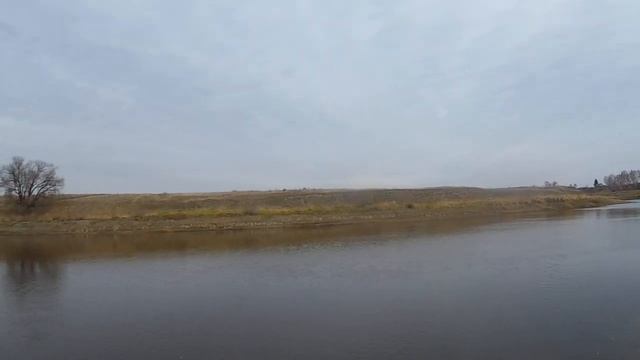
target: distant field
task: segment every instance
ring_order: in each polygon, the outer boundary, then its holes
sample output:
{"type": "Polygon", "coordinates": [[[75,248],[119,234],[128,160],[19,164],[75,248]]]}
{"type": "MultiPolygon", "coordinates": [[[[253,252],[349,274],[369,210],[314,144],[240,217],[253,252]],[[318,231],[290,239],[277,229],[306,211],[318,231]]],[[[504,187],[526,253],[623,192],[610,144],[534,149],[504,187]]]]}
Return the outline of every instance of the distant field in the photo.
{"type": "Polygon", "coordinates": [[[13,205],[3,200],[0,204],[0,232],[60,232],[177,231],[284,227],[291,226],[337,224],[396,219],[439,218],[504,214],[524,212],[563,210],[607,205],[640,196],[640,192],[585,191],[567,188],[523,188],[489,189],[456,187],[451,188],[358,190],[307,190],[189,194],[91,195],[66,195],[43,204],[30,213],[17,212],[13,205]]]}

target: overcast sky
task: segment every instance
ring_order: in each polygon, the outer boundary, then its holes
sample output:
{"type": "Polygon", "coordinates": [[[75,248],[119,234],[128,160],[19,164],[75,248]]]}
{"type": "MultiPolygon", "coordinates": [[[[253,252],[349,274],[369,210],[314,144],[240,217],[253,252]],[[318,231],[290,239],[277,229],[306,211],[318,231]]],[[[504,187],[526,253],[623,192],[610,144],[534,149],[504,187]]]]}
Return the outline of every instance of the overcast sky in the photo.
{"type": "Polygon", "coordinates": [[[0,162],[7,163],[14,154],[54,162],[67,180],[66,192],[180,192],[309,187],[411,187],[458,185],[494,187],[541,184],[546,180],[583,184],[624,168],[640,168],[640,1],[487,0],[483,1],[376,0],[247,0],[62,0],[58,1],[0,0],[0,162]]]}

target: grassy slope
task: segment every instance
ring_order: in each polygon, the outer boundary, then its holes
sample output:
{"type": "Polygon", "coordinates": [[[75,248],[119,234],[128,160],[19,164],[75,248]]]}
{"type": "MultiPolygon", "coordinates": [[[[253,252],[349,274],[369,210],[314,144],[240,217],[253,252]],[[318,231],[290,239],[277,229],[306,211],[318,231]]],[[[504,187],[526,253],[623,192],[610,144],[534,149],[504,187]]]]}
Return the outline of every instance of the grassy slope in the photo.
{"type": "Polygon", "coordinates": [[[7,202],[0,202],[0,232],[54,232],[153,231],[176,231],[279,227],[301,225],[348,223],[394,219],[440,218],[570,209],[607,205],[618,202],[623,198],[638,198],[638,193],[583,192],[578,190],[563,188],[544,189],[538,188],[485,189],[473,188],[433,188],[429,189],[386,190],[314,190],[193,194],[103,195],[67,196],[40,207],[28,214],[18,214],[7,202]]]}

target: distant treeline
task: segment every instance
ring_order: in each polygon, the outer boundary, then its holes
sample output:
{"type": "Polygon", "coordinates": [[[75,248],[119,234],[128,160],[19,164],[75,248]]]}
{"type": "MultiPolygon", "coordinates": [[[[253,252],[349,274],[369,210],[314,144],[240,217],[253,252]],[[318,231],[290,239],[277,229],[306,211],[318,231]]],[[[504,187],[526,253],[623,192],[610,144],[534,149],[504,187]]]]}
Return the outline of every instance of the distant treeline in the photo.
{"type": "Polygon", "coordinates": [[[640,170],[625,170],[617,174],[612,174],[604,177],[603,181],[605,185],[612,189],[640,188],[640,170]]]}

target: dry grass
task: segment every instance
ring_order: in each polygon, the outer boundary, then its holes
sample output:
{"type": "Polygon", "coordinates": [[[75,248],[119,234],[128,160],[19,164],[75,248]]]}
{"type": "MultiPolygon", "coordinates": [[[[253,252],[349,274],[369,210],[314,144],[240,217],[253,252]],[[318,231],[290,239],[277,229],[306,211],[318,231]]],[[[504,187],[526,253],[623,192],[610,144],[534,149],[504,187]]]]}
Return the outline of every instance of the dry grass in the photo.
{"type": "Polygon", "coordinates": [[[30,213],[17,212],[8,202],[0,202],[0,231],[8,231],[21,223],[21,230],[46,224],[57,229],[71,228],[95,229],[139,229],[152,230],[156,228],[164,230],[200,228],[220,228],[276,226],[305,223],[341,223],[365,219],[428,217],[442,217],[497,214],[517,212],[558,210],[602,206],[618,202],[622,199],[638,198],[640,193],[582,192],[574,189],[560,188],[548,189],[536,188],[483,189],[475,188],[435,188],[431,189],[349,190],[323,190],[217,193],[205,194],[91,195],[78,196],[68,195],[41,206],[30,213]]]}

